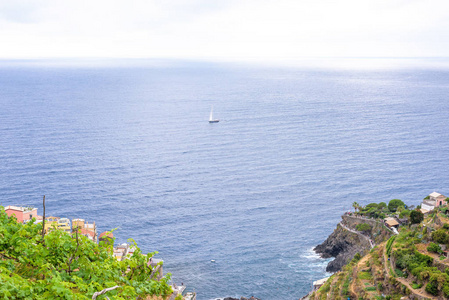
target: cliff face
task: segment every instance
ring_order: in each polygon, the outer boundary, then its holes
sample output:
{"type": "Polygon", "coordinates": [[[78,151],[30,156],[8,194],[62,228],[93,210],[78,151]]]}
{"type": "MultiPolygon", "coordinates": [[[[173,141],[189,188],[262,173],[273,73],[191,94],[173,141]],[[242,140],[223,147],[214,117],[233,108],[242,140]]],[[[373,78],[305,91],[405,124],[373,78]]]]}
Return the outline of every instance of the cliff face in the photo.
{"type": "Polygon", "coordinates": [[[355,233],[346,229],[339,224],[332,234],[321,244],[313,249],[324,258],[336,257],[335,259],[329,263],[326,269],[327,272],[337,272],[353,258],[356,253],[360,253],[363,257],[371,248],[369,238],[377,244],[387,239],[391,236],[391,232],[385,228],[382,222],[378,220],[358,218],[353,216],[343,215],[342,218],[342,223],[351,230],[355,231],[355,227],[359,224],[366,223],[371,226],[371,230],[363,235],[360,233],[355,233]]]}
{"type": "Polygon", "coordinates": [[[324,258],[336,257],[335,259],[329,263],[325,270],[328,272],[337,272],[353,258],[356,253],[360,253],[362,255],[366,254],[371,247],[368,240],[357,234],[347,230],[338,224],[337,227],[331,235],[321,244],[315,247],[314,250],[324,258]]]}

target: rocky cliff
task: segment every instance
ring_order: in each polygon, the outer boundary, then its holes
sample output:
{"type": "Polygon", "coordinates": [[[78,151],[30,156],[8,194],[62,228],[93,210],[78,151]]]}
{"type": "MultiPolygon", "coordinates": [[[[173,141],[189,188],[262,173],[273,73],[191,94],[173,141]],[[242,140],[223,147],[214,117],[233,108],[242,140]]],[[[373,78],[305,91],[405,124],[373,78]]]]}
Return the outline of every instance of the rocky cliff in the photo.
{"type": "Polygon", "coordinates": [[[335,259],[329,263],[326,269],[327,272],[337,272],[353,258],[356,253],[360,253],[363,257],[371,248],[369,239],[378,243],[387,239],[392,233],[383,225],[382,221],[370,219],[365,219],[344,215],[342,217],[342,222],[348,229],[355,231],[356,224],[366,223],[371,226],[371,230],[364,235],[347,230],[339,224],[332,234],[321,244],[315,247],[314,250],[324,258],[336,257],[335,259]]]}
{"type": "Polygon", "coordinates": [[[336,272],[338,271],[353,258],[356,253],[363,255],[371,248],[368,240],[357,234],[349,231],[338,224],[337,227],[331,235],[321,244],[315,247],[314,250],[324,258],[336,257],[330,262],[326,268],[326,272],[336,272]]]}

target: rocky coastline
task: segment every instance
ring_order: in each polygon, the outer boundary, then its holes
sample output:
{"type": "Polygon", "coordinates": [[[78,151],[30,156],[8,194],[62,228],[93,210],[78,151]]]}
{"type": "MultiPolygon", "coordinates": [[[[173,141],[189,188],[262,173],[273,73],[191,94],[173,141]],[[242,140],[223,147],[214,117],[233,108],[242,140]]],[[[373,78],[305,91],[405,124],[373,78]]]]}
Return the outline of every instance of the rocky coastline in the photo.
{"type": "Polygon", "coordinates": [[[356,253],[365,254],[370,249],[370,245],[368,241],[360,236],[343,228],[339,223],[337,227],[331,235],[321,244],[316,246],[313,250],[323,258],[329,258],[334,257],[335,259],[329,262],[326,268],[326,272],[330,272],[333,273],[338,271],[352,259],[356,253]]]}
{"type": "Polygon", "coordinates": [[[371,248],[371,243],[384,240],[391,234],[385,227],[382,222],[371,219],[366,219],[343,214],[341,223],[339,223],[333,233],[321,244],[316,246],[313,250],[323,258],[329,258],[334,257],[335,259],[329,262],[325,271],[333,273],[339,271],[353,258],[355,254],[360,253],[363,257],[371,248]],[[354,232],[356,224],[367,223],[372,227],[371,231],[364,234],[354,232]]]}

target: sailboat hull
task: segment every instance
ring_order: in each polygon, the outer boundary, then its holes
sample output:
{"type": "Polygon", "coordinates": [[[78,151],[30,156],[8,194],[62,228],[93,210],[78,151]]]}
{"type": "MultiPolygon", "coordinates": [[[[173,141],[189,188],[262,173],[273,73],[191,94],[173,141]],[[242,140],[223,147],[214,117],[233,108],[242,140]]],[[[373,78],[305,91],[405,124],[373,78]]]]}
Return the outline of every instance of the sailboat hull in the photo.
{"type": "Polygon", "coordinates": [[[220,121],[218,120],[209,120],[209,123],[217,123],[220,121]]]}

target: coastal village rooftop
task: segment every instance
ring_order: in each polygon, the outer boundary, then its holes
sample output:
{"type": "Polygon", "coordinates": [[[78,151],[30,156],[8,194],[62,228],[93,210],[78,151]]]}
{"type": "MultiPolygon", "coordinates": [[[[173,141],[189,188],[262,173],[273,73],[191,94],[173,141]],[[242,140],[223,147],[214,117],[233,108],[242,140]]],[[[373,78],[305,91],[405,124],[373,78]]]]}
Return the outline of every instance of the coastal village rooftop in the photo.
{"type": "MultiPolygon", "coordinates": [[[[96,243],[98,242],[97,235],[97,227],[95,222],[90,223],[82,219],[74,219],[70,223],[70,219],[53,216],[45,217],[45,233],[47,234],[53,230],[61,230],[71,234],[73,234],[77,228],[80,234],[85,236],[96,243]]],[[[14,206],[10,205],[3,208],[9,217],[14,215],[19,223],[26,223],[34,218],[36,223],[40,223],[43,222],[43,216],[37,216],[37,208],[21,206],[14,206]]],[[[124,243],[113,248],[113,256],[120,261],[126,259],[134,254],[136,248],[128,244],[124,243]]],[[[147,265],[154,267],[154,274],[156,274],[157,280],[161,280],[163,276],[163,268],[162,266],[163,260],[157,259],[151,257],[147,265]]],[[[110,241],[113,243],[114,239],[113,235],[110,231],[101,232],[99,239],[103,241],[110,241]]],[[[174,283],[173,288],[175,292],[172,297],[179,293],[181,294],[185,291],[185,286],[176,286],[174,283]]],[[[191,299],[196,299],[196,293],[191,293],[192,295],[191,299]]]]}

